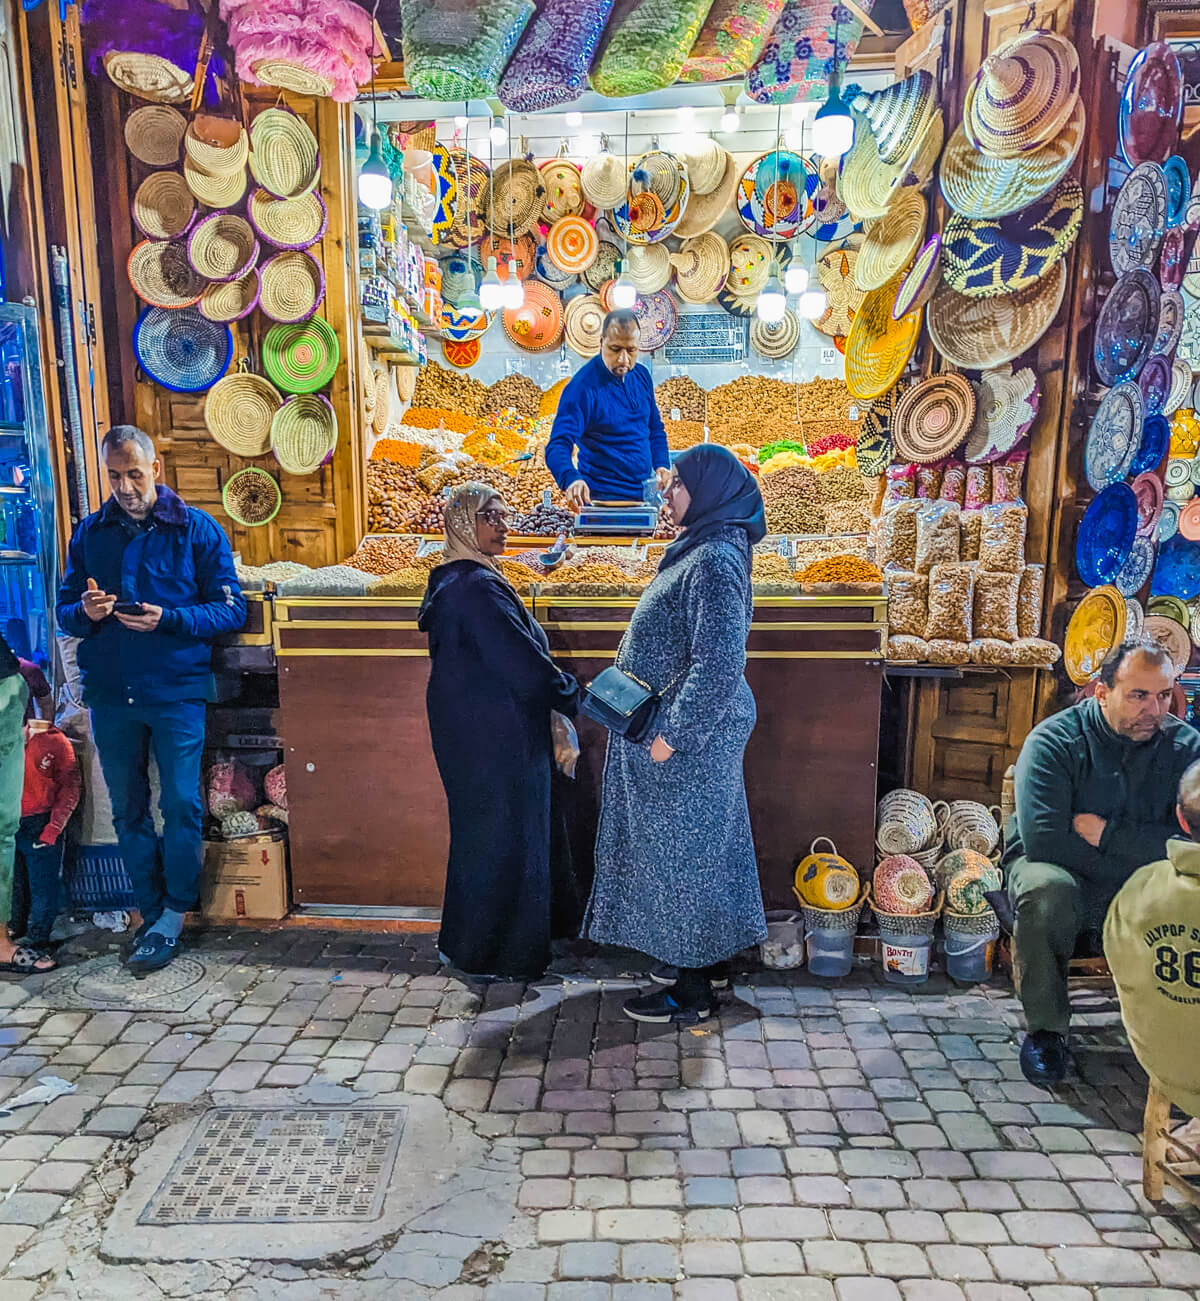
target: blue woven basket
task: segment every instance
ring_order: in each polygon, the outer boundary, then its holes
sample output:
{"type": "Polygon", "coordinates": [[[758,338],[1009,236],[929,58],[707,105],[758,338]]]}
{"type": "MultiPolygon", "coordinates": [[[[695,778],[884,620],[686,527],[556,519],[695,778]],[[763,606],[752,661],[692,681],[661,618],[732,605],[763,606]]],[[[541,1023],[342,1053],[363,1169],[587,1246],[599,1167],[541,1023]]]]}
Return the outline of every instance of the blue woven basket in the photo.
{"type": "Polygon", "coordinates": [[[70,909],[74,912],[93,912],[132,908],[134,904],[133,890],[117,845],[80,845],[74,849],[64,875],[66,891],[70,909]]]}

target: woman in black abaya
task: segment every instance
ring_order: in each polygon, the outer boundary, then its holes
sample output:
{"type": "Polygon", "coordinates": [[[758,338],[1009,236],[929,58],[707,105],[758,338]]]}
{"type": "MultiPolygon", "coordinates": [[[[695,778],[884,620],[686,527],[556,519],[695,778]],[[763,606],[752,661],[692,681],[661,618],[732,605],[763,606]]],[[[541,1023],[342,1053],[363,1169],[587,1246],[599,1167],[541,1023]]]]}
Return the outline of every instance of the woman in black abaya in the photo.
{"type": "Polygon", "coordinates": [[[431,574],[417,624],[428,634],[432,666],[427,692],[427,708],[434,753],[447,797],[451,841],[439,944],[442,955],[458,969],[472,976],[531,979],[541,975],[550,959],[550,938],[572,934],[576,920],[563,829],[552,826],[551,791],[554,762],[552,712],[575,715],[579,686],[550,661],[547,638],[495,564],[508,536],[505,502],[488,485],[470,483],[456,487],[446,505],[444,560],[431,574]]]}

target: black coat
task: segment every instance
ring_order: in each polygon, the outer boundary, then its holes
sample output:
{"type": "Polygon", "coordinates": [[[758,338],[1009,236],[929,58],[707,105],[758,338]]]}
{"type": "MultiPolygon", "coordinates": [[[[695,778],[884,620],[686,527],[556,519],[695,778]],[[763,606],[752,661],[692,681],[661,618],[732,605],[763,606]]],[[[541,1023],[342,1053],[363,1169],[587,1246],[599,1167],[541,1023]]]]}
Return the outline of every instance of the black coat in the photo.
{"type": "Polygon", "coordinates": [[[427,692],[427,707],[434,754],[447,796],[451,839],[439,948],[456,967],[468,973],[530,978],[542,974],[549,960],[551,935],[567,934],[572,926],[570,872],[560,815],[552,818],[553,752],[550,711],[575,714],[579,686],[550,661],[547,638],[505,579],[479,563],[460,559],[432,570],[418,625],[428,634],[432,666],[427,692]]]}

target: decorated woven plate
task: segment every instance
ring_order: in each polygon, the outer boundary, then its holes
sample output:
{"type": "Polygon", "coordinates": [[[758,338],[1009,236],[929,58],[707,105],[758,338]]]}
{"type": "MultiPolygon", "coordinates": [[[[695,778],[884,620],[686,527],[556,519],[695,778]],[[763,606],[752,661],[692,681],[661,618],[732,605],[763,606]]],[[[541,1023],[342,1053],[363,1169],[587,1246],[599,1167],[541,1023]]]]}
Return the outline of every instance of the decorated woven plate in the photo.
{"type": "Polygon", "coordinates": [[[1134,492],[1138,508],[1138,535],[1155,536],[1162,513],[1164,500],[1162,483],[1157,474],[1149,471],[1137,475],[1133,480],[1131,486],[1134,492]]]}
{"type": "Polygon", "coordinates": [[[175,392],[199,392],[207,390],[224,374],[232,357],[233,339],[228,325],[208,320],[194,307],[172,309],[150,306],[141,313],[133,330],[133,346],[140,368],[154,382],[175,392]]]}
{"type": "MultiPolygon", "coordinates": [[[[1161,543],[1152,582],[1152,592],[1156,595],[1174,596],[1185,603],[1200,595],[1200,545],[1176,533],[1161,543]]],[[[1176,528],[1181,508],[1179,506],[1176,516],[1176,528]]],[[[1164,505],[1164,519],[1167,512],[1164,505]]]]}
{"type": "Polygon", "coordinates": [[[865,294],[851,325],[845,351],[845,380],[851,396],[861,399],[874,399],[892,387],[903,372],[915,348],[920,334],[923,311],[918,309],[896,321],[891,314],[900,281],[898,277],[881,288],[865,294]]]}
{"type": "Polygon", "coordinates": [[[1167,187],[1167,204],[1166,223],[1168,228],[1178,227],[1182,224],[1191,192],[1191,180],[1186,162],[1179,154],[1174,154],[1162,165],[1167,187]]]}
{"type": "Polygon", "coordinates": [[[1049,194],[1018,214],[991,220],[950,217],[943,232],[941,255],[943,276],[948,286],[967,297],[982,298],[1009,294],[1035,285],[1061,260],[1077,236],[1082,223],[1083,197],[1079,184],[1067,176],[1049,194]]]}
{"type": "Polygon", "coordinates": [[[491,318],[484,310],[471,306],[464,308],[444,303],[439,320],[439,326],[443,339],[462,341],[482,337],[487,331],[495,314],[491,318]]]}
{"type": "MultiPolygon", "coordinates": [[[[907,187],[900,192],[887,215],[872,223],[860,248],[855,271],[856,283],[865,291],[877,289],[907,269],[924,239],[927,216],[925,198],[915,187],[907,187]]],[[[898,317],[906,312],[893,313],[898,317]]]]}
{"type": "Polygon", "coordinates": [[[320,158],[316,138],[306,124],[290,110],[272,107],[263,110],[256,115],[250,127],[250,171],[259,185],[280,198],[299,198],[314,189],[320,177],[320,158]]]}
{"type": "Polygon", "coordinates": [[[893,318],[898,320],[909,312],[925,305],[933,296],[941,282],[940,256],[941,236],[935,233],[918,251],[912,265],[902,278],[892,310],[893,318]]]}
{"type": "Polygon", "coordinates": [[[461,148],[451,148],[449,152],[455,167],[459,185],[459,195],[453,224],[444,241],[459,250],[481,240],[487,230],[483,215],[483,203],[490,171],[486,163],[461,148]]]}
{"type": "Polygon", "coordinates": [[[634,308],[639,324],[639,347],[644,352],[653,352],[665,345],[674,333],[678,318],[678,310],[670,292],[664,289],[655,293],[639,296],[634,308]]]}
{"type": "Polygon", "coordinates": [[[1173,619],[1157,614],[1147,614],[1143,627],[1143,634],[1146,639],[1154,641],[1164,648],[1174,664],[1177,671],[1181,671],[1187,667],[1191,657],[1192,645],[1190,634],[1187,626],[1182,626],[1173,619]]]}
{"type": "Polygon", "coordinates": [[[215,441],[234,455],[245,458],[263,456],[269,452],[271,421],[284,400],[273,385],[263,377],[244,370],[223,377],[207,392],[203,413],[205,424],[215,441]]]}
{"type": "Polygon", "coordinates": [[[1061,305],[1066,283],[1065,265],[1060,261],[1050,273],[1030,289],[993,299],[970,299],[944,286],[935,293],[926,310],[930,335],[937,349],[948,362],[965,369],[988,369],[1014,360],[1036,344],[1049,327],[1061,305]]]}
{"type": "Polygon", "coordinates": [[[838,194],[836,186],[836,161],[830,167],[828,181],[823,176],[820,157],[814,156],[808,159],[809,195],[813,205],[813,222],[807,233],[819,243],[831,243],[847,238],[861,227],[838,194]]]}
{"type": "Polygon", "coordinates": [[[753,233],[770,239],[788,240],[808,229],[816,216],[809,186],[810,174],[804,159],[797,154],[783,150],[774,150],[755,159],[745,171],[739,181],[736,199],[738,213],[744,226],[753,233]]]}
{"type": "MultiPolygon", "coordinates": [[[[1176,349],[1183,330],[1185,307],[1182,295],[1176,290],[1164,289],[1160,296],[1158,328],[1151,349],[1152,358],[1157,357],[1163,359],[1173,371],[1171,358],[1176,349]]],[[[1171,383],[1168,383],[1168,400],[1171,393],[1171,383]]]]}
{"type": "Polygon", "coordinates": [[[686,170],[674,156],[652,150],[634,162],[630,168],[631,187],[624,200],[612,210],[613,223],[622,237],[630,243],[641,244],[655,243],[671,235],[683,216],[690,196],[690,188],[686,170]],[[639,198],[641,194],[652,195],[658,206],[652,206],[653,220],[651,225],[639,216],[639,198]],[[636,187],[645,185],[648,189],[640,191],[636,187]]]}
{"type": "Polygon", "coordinates": [[[583,281],[592,291],[598,291],[604,283],[615,276],[617,263],[620,261],[621,253],[618,245],[606,239],[601,239],[595,260],[583,274],[583,281]]]}
{"type": "MultiPolygon", "coordinates": [[[[751,346],[760,355],[770,360],[778,360],[791,356],[799,342],[800,326],[796,313],[787,308],[782,320],[776,323],[767,323],[756,317],[751,321],[749,336],[751,346]]],[[[860,459],[859,464],[860,470],[862,463],[860,459]]]]}
{"type": "Polygon", "coordinates": [[[1138,513],[1136,497],[1128,484],[1119,481],[1106,487],[1091,501],[1080,522],[1076,542],[1076,568],[1082,580],[1090,587],[1098,587],[1112,582],[1128,558],[1137,531],[1138,513]]]}
{"type": "Polygon", "coordinates": [[[1165,290],[1179,289],[1183,281],[1187,264],[1186,255],[1186,247],[1187,233],[1185,227],[1177,227],[1167,231],[1160,247],[1158,266],[1160,282],[1165,290]]]}
{"type": "Polygon", "coordinates": [[[511,240],[506,236],[487,234],[481,242],[480,253],[482,263],[485,267],[489,258],[496,257],[500,279],[504,280],[507,276],[507,265],[510,260],[515,262],[517,279],[526,281],[536,268],[537,246],[531,235],[520,235],[511,240]]]}
{"type": "Polygon", "coordinates": [[[595,261],[600,247],[600,241],[594,225],[576,215],[564,215],[554,222],[546,236],[546,256],[560,271],[570,275],[584,274],[595,261]]]}
{"type": "Polygon", "coordinates": [[[1147,162],[1137,167],[1127,176],[1115,200],[1109,228],[1109,252],[1111,265],[1118,276],[1136,268],[1153,269],[1166,228],[1167,208],[1167,183],[1162,168],[1155,163],[1147,162]]]}
{"type": "Polygon", "coordinates": [[[506,160],[495,166],[485,193],[483,209],[485,222],[494,235],[505,235],[511,230],[517,236],[529,234],[538,224],[544,201],[540,173],[530,160],[518,157],[506,160]]]}
{"type": "Polygon", "coordinates": [[[1136,381],[1142,393],[1146,415],[1157,415],[1161,413],[1170,389],[1171,375],[1171,366],[1166,357],[1152,354],[1144,363],[1136,381]]]}
{"type": "Polygon", "coordinates": [[[1133,597],[1143,588],[1151,576],[1155,560],[1155,546],[1153,541],[1140,532],[1134,539],[1128,558],[1113,580],[1113,584],[1124,597],[1133,597]]]}
{"type": "Polygon", "coordinates": [[[1118,138],[1122,154],[1129,165],[1134,168],[1146,161],[1164,164],[1176,147],[1183,105],[1182,73],[1177,55],[1166,42],[1158,41],[1147,46],[1136,55],[1130,64],[1123,90],[1118,119],[1118,138]]]}
{"type": "Polygon", "coordinates": [[[332,327],[321,317],[315,316],[299,323],[274,325],[264,336],[262,342],[262,363],[267,374],[280,390],[290,393],[312,393],[328,384],[336,370],[340,356],[338,338],[332,327]]]}
{"type": "Polygon", "coordinates": [[[1040,393],[1036,376],[1031,368],[1023,368],[1014,374],[1010,364],[994,370],[984,371],[973,387],[976,397],[976,411],[973,426],[964,446],[964,458],[971,463],[981,464],[998,460],[1012,450],[1032,425],[1039,407],[1040,393]]]}
{"type": "Polygon", "coordinates": [[[538,165],[544,191],[543,220],[552,224],[562,217],[581,214],[587,204],[582,191],[580,171],[577,165],[565,158],[556,158],[538,165]]]}
{"type": "Polygon", "coordinates": [[[577,283],[577,276],[561,271],[550,259],[544,245],[538,248],[535,266],[535,273],[538,278],[560,293],[577,283]]]}
{"type": "Polygon", "coordinates": [[[450,236],[455,220],[459,196],[457,169],[450,150],[440,143],[431,145],[433,178],[433,191],[435,202],[431,230],[431,238],[435,244],[452,243],[450,236]]]}
{"type": "Polygon", "coordinates": [[[503,309],[502,318],[505,333],[516,346],[527,352],[542,352],[557,346],[562,336],[563,312],[561,300],[551,288],[537,281],[528,281],[525,285],[525,298],[521,308],[503,309]]]}
{"type": "Polygon", "coordinates": [[[1111,651],[1124,640],[1127,621],[1127,609],[1122,595],[1112,585],[1099,585],[1086,594],[1073,613],[1064,638],[1063,661],[1065,670],[1073,683],[1083,686],[1096,677],[1104,660],[1111,651]]]}
{"type": "Polygon", "coordinates": [[[605,310],[601,300],[597,294],[585,294],[572,299],[566,306],[564,314],[564,329],[566,342],[578,355],[589,358],[595,356],[600,350],[601,333],[605,310]]]}
{"type": "Polygon", "coordinates": [[[855,271],[858,254],[856,248],[843,247],[824,251],[817,257],[815,269],[818,282],[826,293],[826,310],[813,324],[819,332],[842,339],[848,335],[855,314],[862,302],[863,292],[856,282],[855,271]]]}
{"type": "Polygon", "coordinates": [[[1111,386],[1136,376],[1149,355],[1157,334],[1161,293],[1158,283],[1148,271],[1139,268],[1128,272],[1117,281],[1105,300],[1096,323],[1093,345],[1093,360],[1097,375],[1103,384],[1111,386]]]}
{"type": "Polygon", "coordinates": [[[976,398],[970,383],[961,375],[951,372],[930,377],[913,385],[899,402],[892,420],[891,435],[895,450],[905,460],[921,464],[931,464],[945,459],[964,441],[971,429],[975,418],[976,398]]]}
{"type": "Polygon", "coordinates": [[[891,437],[891,424],[896,406],[903,396],[904,386],[899,383],[890,390],[873,401],[861,424],[856,450],[858,467],[861,474],[868,476],[884,474],[893,459],[893,445],[891,437]]]}
{"type": "Polygon", "coordinates": [[[481,352],[481,340],[477,337],[463,340],[443,339],[442,344],[443,354],[449,364],[459,369],[467,369],[474,365],[479,360],[481,352]]]}
{"type": "Polygon", "coordinates": [[[1169,448],[1169,424],[1161,414],[1144,415],[1140,441],[1137,452],[1129,468],[1129,475],[1140,475],[1145,472],[1156,470],[1169,448]]]}
{"type": "Polygon", "coordinates": [[[1172,417],[1189,399],[1192,390],[1193,376],[1191,368],[1186,361],[1176,356],[1172,364],[1172,379],[1166,403],[1164,405],[1163,416],[1172,417]]]}

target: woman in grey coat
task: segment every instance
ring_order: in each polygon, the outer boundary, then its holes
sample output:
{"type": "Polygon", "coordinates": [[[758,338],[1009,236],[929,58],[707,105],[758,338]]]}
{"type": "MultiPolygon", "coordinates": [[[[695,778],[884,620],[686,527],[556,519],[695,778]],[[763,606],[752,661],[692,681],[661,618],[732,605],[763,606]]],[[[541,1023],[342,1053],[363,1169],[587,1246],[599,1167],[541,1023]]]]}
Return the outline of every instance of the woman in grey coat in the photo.
{"type": "Polygon", "coordinates": [[[708,1018],[717,1007],[710,983],[715,967],[743,948],[765,939],[766,929],[743,779],[743,753],[756,719],[755,701],[744,676],[746,640],[752,611],[751,546],[766,533],[762,502],[755,478],[724,448],[706,443],[677,457],[666,493],[668,509],[684,530],[665,552],[657,574],[641,598],[618,651],[617,666],[663,694],[653,738],[637,745],[614,733],[608,743],[593,889],[585,926],[590,939],[637,949],[679,970],[673,986],[626,1002],[624,1010],[633,1020],[690,1024],[708,1018]]]}

